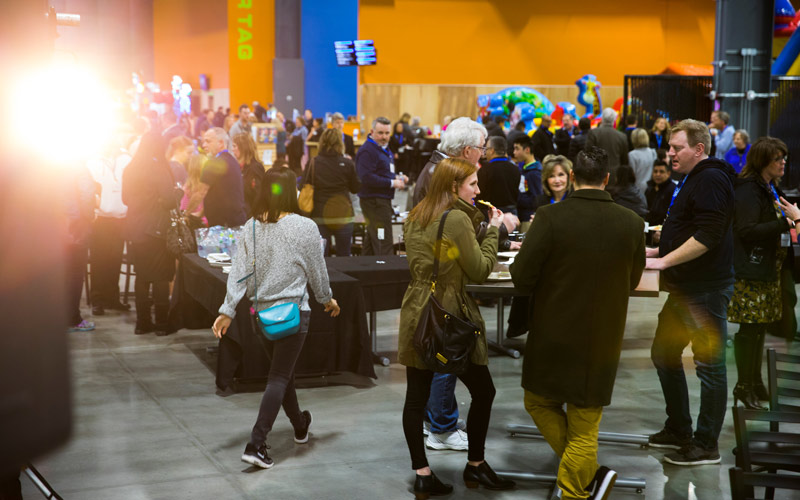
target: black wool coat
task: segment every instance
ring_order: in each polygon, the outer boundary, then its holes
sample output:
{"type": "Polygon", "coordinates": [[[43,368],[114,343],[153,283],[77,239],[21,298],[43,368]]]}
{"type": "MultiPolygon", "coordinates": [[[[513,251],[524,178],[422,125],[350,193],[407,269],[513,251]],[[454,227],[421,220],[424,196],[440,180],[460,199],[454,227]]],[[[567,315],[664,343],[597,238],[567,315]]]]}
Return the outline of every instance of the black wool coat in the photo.
{"type": "Polygon", "coordinates": [[[630,291],[638,285],[645,265],[644,221],[633,212],[614,203],[607,191],[580,188],[560,203],[540,207],[526,236],[521,249],[510,269],[515,288],[533,296],[529,320],[529,331],[523,364],[522,387],[538,395],[585,407],[598,407],[610,404],[621,348],[630,291]]]}

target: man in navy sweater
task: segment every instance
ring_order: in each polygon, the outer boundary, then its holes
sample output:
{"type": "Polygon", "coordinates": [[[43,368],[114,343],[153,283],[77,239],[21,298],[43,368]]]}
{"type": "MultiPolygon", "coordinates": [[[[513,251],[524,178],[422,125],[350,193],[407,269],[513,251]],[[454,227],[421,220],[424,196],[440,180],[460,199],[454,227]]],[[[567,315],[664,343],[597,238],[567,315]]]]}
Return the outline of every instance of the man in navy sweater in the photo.
{"type": "Polygon", "coordinates": [[[650,447],[672,448],[679,451],[665,455],[665,462],[685,466],[721,463],[717,442],[725,416],[727,401],[726,347],[727,331],[726,315],[734,284],[732,223],[734,208],[733,182],[737,173],[723,160],[708,157],[712,138],[705,124],[688,119],[672,128],[668,153],[672,161],[673,169],[684,176],[674,191],[663,227],[659,248],[647,249],[647,268],[661,270],[661,284],[670,293],[658,318],[658,323],[651,351],[651,358],[657,370],[665,400],[667,418],[663,429],[649,438],[650,447]],[[696,428],[693,434],[688,391],[681,357],[684,349],[691,341],[697,377],[701,380],[700,405],[696,428]]]}
{"type": "Polygon", "coordinates": [[[408,180],[406,176],[394,174],[393,154],[387,148],[391,133],[391,123],[386,117],[378,117],[373,121],[371,131],[365,143],[360,147],[356,156],[356,170],[362,186],[358,194],[362,211],[367,225],[362,255],[387,255],[393,253],[392,219],[393,209],[391,204],[395,188],[403,188],[408,180]]]}

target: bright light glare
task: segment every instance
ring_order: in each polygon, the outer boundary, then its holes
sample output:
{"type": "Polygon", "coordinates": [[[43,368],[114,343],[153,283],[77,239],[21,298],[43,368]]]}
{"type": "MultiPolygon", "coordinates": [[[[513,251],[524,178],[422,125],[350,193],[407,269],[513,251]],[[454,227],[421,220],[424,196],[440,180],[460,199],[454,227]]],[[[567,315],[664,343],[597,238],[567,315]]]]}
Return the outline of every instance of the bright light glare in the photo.
{"type": "Polygon", "coordinates": [[[74,164],[99,153],[109,141],[114,124],[112,118],[114,107],[109,91],[103,86],[102,82],[89,71],[72,64],[55,63],[50,66],[26,74],[16,82],[12,103],[13,131],[20,146],[31,153],[52,163],[64,165],[74,164]]]}

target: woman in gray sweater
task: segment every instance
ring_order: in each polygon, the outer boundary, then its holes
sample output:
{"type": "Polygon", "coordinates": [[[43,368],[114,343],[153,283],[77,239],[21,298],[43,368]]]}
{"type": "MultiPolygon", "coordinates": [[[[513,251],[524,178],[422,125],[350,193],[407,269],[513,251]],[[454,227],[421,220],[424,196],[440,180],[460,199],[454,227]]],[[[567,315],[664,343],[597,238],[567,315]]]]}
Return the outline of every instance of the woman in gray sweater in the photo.
{"type": "Polygon", "coordinates": [[[307,443],[312,416],[309,411],[300,411],[294,384],[295,365],[307,335],[310,316],[307,288],[309,284],[316,299],[334,317],[339,314],[339,306],[332,296],[318,229],[313,221],[298,214],[297,195],[294,176],[287,167],[269,169],[264,176],[261,189],[254,203],[253,211],[256,215],[245,223],[238,239],[238,247],[227,282],[227,295],[212,329],[217,339],[225,335],[233,317],[238,303],[245,294],[254,302],[254,311],[260,311],[278,304],[293,302],[298,303],[301,315],[299,332],[276,341],[265,341],[271,361],[267,385],[250,439],[241,458],[245,462],[263,468],[270,468],[274,463],[267,453],[267,436],[282,405],[294,428],[294,441],[299,444],[307,443]]]}

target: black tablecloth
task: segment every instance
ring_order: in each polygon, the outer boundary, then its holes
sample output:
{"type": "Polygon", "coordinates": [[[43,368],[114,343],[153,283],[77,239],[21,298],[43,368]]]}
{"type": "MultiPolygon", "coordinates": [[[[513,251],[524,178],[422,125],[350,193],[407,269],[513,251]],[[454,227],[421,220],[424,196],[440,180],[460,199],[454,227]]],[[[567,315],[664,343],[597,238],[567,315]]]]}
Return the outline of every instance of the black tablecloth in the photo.
{"type": "Polygon", "coordinates": [[[411,278],[408,262],[406,256],[387,255],[383,256],[368,256],[330,257],[326,259],[327,269],[335,270],[357,279],[361,286],[367,311],[379,311],[397,309],[401,308],[402,300],[411,278]]]}
{"type": "MultiPolygon", "coordinates": [[[[337,318],[331,318],[313,298],[309,302],[312,310],[308,337],[299,358],[296,368],[297,376],[347,371],[376,378],[371,357],[370,339],[366,319],[366,310],[359,280],[329,268],[329,277],[333,294],[340,306],[341,312],[337,318]]],[[[236,308],[236,315],[227,333],[220,341],[216,383],[221,390],[231,387],[234,380],[257,380],[266,378],[269,368],[269,361],[263,348],[261,338],[253,331],[249,311],[252,303],[244,297],[236,308]]],[[[186,254],[181,259],[177,292],[184,319],[188,310],[192,310],[198,305],[210,314],[205,319],[205,327],[210,327],[209,317],[216,317],[217,312],[225,297],[227,277],[220,269],[209,265],[206,260],[195,254],[186,254]]]]}

